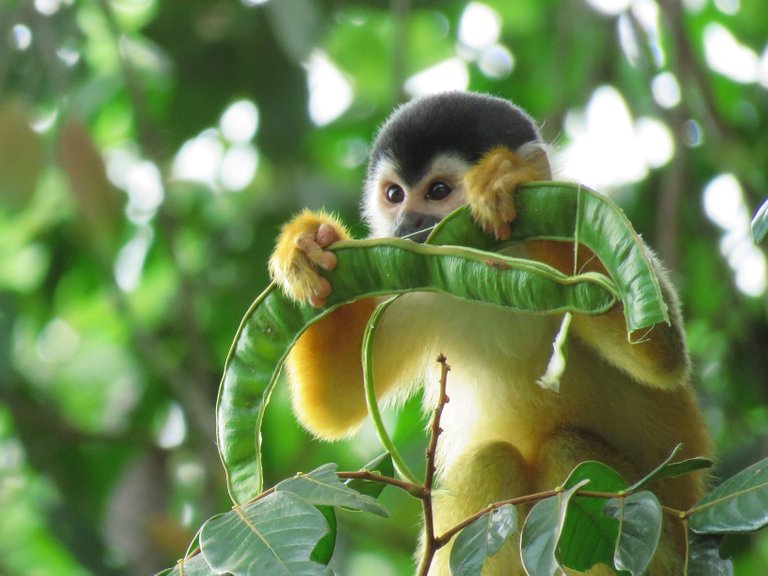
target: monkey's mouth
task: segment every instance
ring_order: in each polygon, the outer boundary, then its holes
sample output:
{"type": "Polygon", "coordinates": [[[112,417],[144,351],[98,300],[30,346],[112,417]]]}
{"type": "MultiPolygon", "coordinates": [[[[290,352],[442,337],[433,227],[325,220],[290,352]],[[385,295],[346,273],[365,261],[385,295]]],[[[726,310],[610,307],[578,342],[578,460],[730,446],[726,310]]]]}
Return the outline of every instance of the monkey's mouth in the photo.
{"type": "Polygon", "coordinates": [[[432,215],[419,213],[407,213],[396,225],[394,236],[405,239],[408,239],[418,243],[423,243],[429,235],[441,218],[432,215]]]}

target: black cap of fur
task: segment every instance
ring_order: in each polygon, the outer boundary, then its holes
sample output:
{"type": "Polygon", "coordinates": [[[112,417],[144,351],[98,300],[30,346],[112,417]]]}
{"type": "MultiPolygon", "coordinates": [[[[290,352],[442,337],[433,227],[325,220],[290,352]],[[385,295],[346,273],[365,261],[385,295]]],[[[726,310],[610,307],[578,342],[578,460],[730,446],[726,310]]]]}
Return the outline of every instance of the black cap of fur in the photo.
{"type": "Polygon", "coordinates": [[[439,154],[454,153],[470,163],[475,163],[489,150],[498,146],[505,146],[514,151],[527,142],[538,141],[539,137],[532,121],[527,114],[507,100],[482,94],[463,92],[447,92],[419,98],[404,104],[395,110],[381,127],[373,144],[369,159],[368,178],[373,177],[373,171],[382,159],[387,159],[395,164],[406,184],[413,185],[421,179],[434,157],[439,154]]]}

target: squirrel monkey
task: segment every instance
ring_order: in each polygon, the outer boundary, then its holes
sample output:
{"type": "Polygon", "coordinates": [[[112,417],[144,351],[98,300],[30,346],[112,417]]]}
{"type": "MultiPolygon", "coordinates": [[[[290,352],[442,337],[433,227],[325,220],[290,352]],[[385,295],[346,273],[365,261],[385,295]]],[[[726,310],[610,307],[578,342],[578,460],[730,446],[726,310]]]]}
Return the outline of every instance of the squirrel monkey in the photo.
{"type": "MultiPolygon", "coordinates": [[[[663,461],[678,443],[683,442],[682,458],[710,454],[710,442],[689,381],[689,363],[676,295],[654,258],[672,323],[655,325],[641,343],[629,344],[621,305],[600,316],[574,315],[568,346],[568,362],[558,393],[543,389],[535,382],[545,372],[561,317],[518,313],[435,293],[407,293],[394,302],[380,321],[374,346],[374,380],[379,399],[400,401],[423,382],[426,408],[435,406],[439,371],[435,358],[444,353],[452,367],[447,390],[450,401],[444,408],[436,462],[438,483],[434,504],[437,535],[490,503],[560,486],[571,470],[583,460],[599,460],[620,471],[630,483],[663,461]]],[[[517,184],[551,178],[547,155],[531,118],[507,100],[471,93],[451,92],[417,99],[398,108],[380,129],[372,145],[361,210],[373,237],[397,236],[423,242],[432,226],[454,209],[466,202],[481,228],[501,239],[509,236],[516,216],[514,194],[517,184]]],[[[361,337],[377,299],[365,299],[341,307],[305,331],[287,360],[294,410],[301,423],[318,437],[331,440],[352,434],[366,415],[361,366],[361,337]]],[[[336,256],[325,248],[350,235],[341,223],[331,215],[306,211],[284,225],[268,267],[286,295],[321,307],[333,288],[321,272],[336,267],[336,256]]],[[[682,574],[685,535],[682,526],[668,523],[649,573],[653,576],[669,576],[682,574]]],[[[573,243],[531,240],[515,244],[508,253],[545,262],[567,273],[573,272],[573,243]]],[[[652,487],[663,503],[685,510],[702,495],[704,483],[700,474],[659,481],[652,487]]],[[[484,564],[484,576],[523,575],[518,544],[513,539],[484,564]]],[[[448,576],[448,545],[438,552],[429,574],[448,576]]],[[[580,247],[579,270],[604,270],[586,248],[580,247]]],[[[607,566],[597,566],[589,574],[613,574],[607,566]]]]}

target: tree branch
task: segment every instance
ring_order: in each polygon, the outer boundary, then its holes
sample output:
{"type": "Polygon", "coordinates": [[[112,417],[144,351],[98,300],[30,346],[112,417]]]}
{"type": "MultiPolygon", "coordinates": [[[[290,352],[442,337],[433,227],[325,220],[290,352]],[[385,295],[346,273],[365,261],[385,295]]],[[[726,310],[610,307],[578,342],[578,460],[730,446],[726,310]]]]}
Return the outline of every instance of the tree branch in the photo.
{"type": "Polygon", "coordinates": [[[422,500],[422,505],[424,518],[425,536],[424,550],[418,572],[420,576],[426,576],[436,551],[440,546],[435,538],[432,493],[436,468],[435,463],[438,438],[441,433],[440,422],[445,404],[450,401],[446,394],[447,374],[450,368],[444,355],[440,354],[436,360],[441,366],[441,375],[439,381],[439,394],[437,404],[434,410],[431,425],[430,441],[426,451],[426,468],[424,486],[424,496],[422,500]]]}

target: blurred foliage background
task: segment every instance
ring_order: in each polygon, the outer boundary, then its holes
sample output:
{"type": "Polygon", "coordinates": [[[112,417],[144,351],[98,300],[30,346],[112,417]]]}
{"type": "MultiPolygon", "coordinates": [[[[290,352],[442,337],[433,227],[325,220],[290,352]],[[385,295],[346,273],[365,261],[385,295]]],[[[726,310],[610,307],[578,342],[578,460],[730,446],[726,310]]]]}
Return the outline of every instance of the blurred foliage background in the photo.
{"type": "MultiPolygon", "coordinates": [[[[148,574],[174,563],[205,519],[230,507],[215,446],[215,400],[224,360],[242,314],[268,282],[265,263],[281,222],[302,206],[338,210],[361,236],[365,233],[356,214],[368,140],[394,105],[416,94],[444,89],[474,89],[508,97],[530,111],[559,153],[562,173],[612,195],[666,262],[682,294],[701,401],[720,453],[716,476],[723,478],[768,454],[768,336],[765,252],[749,242],[749,219],[768,192],[768,14],[762,0],[421,0],[184,0],[0,0],[0,574],[148,574]]],[[[418,527],[416,502],[387,490],[383,498],[394,516],[389,522],[346,514],[334,566],[339,574],[407,575],[418,527]]],[[[268,483],[331,460],[355,470],[380,451],[369,428],[348,442],[331,445],[315,442],[294,423],[284,385],[273,399],[264,430],[268,483]]],[[[722,553],[733,557],[738,575],[766,573],[768,534],[726,540],[722,553]]],[[[417,462],[424,447],[416,400],[391,424],[417,462]]]]}

